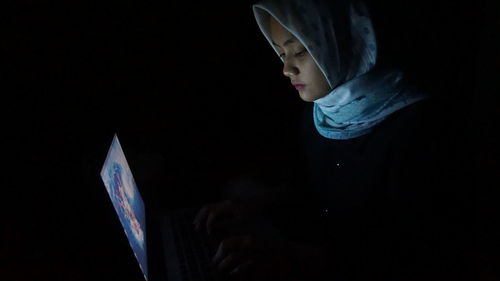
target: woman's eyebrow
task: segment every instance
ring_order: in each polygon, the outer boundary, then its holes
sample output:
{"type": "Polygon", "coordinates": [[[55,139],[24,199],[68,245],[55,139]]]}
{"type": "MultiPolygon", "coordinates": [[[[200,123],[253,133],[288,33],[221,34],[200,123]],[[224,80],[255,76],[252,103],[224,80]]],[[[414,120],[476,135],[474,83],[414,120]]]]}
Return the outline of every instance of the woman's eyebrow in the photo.
{"type": "MultiPolygon", "coordinates": [[[[283,43],[283,46],[287,46],[287,45],[295,42],[295,38],[291,37],[293,38],[291,38],[287,40],[283,43]]],[[[278,46],[276,47],[281,47],[281,46],[273,41],[272,40],[273,45],[278,46]]]]}

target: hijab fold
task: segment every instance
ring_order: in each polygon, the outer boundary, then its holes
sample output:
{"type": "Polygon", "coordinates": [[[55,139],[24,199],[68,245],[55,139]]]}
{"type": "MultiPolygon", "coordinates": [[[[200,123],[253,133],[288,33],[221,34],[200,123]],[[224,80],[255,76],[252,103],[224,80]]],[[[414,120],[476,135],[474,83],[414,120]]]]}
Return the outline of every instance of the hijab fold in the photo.
{"type": "Polygon", "coordinates": [[[272,16],[303,44],[323,74],[332,90],[326,96],[314,101],[313,117],[316,129],[322,136],[332,139],[350,139],[367,134],[388,116],[398,110],[428,97],[411,86],[401,71],[394,69],[381,69],[376,67],[377,57],[377,42],[371,19],[364,2],[353,0],[264,0],[253,6],[254,15],[260,29],[279,57],[279,52],[273,44],[269,34],[269,17],[272,16]]]}

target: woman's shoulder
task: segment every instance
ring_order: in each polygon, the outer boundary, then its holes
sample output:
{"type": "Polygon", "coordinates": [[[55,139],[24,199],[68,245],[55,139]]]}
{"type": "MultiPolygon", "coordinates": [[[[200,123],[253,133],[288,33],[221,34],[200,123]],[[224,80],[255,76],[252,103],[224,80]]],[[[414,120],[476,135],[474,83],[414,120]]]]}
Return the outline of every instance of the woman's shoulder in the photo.
{"type": "Polygon", "coordinates": [[[431,139],[447,134],[451,131],[452,124],[449,122],[441,100],[433,98],[422,100],[399,110],[390,115],[373,130],[373,134],[378,135],[383,135],[387,137],[405,139],[403,138],[418,139],[424,138],[427,139],[431,139]]]}
{"type": "Polygon", "coordinates": [[[441,100],[430,98],[410,105],[390,115],[367,135],[365,141],[365,146],[371,149],[379,150],[383,151],[385,157],[404,166],[409,166],[418,165],[430,162],[440,163],[456,153],[456,139],[454,136],[456,130],[453,129],[454,124],[446,119],[449,119],[445,109],[441,100]]]}
{"type": "Polygon", "coordinates": [[[393,160],[396,166],[407,167],[413,167],[415,171],[421,171],[426,170],[428,175],[433,171],[438,173],[447,169],[455,169],[451,166],[457,165],[460,159],[457,159],[458,151],[462,148],[464,143],[458,133],[457,122],[453,120],[453,109],[447,108],[445,103],[441,100],[436,98],[422,101],[414,104],[395,113],[384,121],[381,126],[373,131],[373,138],[383,139],[389,153],[388,157],[393,160]]]}

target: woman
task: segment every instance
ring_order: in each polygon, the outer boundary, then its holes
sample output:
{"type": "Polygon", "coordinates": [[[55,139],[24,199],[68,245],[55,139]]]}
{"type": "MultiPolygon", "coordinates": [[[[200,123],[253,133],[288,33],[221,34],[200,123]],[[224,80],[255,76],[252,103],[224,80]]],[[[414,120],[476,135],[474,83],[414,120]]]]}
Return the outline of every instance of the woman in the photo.
{"type": "MultiPolygon", "coordinates": [[[[438,117],[435,104],[428,94],[418,89],[399,69],[378,66],[376,34],[366,6],[360,1],[328,1],[273,0],[260,2],[252,7],[260,30],[283,62],[283,74],[288,77],[302,99],[311,105],[306,113],[304,124],[304,143],[307,162],[302,164],[299,171],[307,176],[310,197],[305,205],[309,211],[301,213],[307,222],[319,220],[319,224],[309,225],[299,235],[298,218],[294,217],[289,225],[290,237],[303,237],[311,233],[315,237],[307,243],[302,240],[271,241],[250,235],[227,237],[222,241],[212,262],[219,271],[232,275],[258,280],[314,280],[318,279],[335,280],[455,280],[461,276],[453,273],[456,266],[462,266],[460,256],[466,253],[455,247],[459,239],[457,233],[463,233],[463,207],[460,203],[461,189],[450,190],[449,175],[453,172],[443,160],[452,155],[443,148],[446,140],[435,137],[447,134],[434,122],[438,117]]],[[[225,218],[238,219],[274,204],[270,197],[260,197],[254,201],[264,200],[257,209],[250,203],[240,204],[230,200],[206,206],[198,214],[194,222],[197,228],[206,227],[210,230],[225,218]]]]}

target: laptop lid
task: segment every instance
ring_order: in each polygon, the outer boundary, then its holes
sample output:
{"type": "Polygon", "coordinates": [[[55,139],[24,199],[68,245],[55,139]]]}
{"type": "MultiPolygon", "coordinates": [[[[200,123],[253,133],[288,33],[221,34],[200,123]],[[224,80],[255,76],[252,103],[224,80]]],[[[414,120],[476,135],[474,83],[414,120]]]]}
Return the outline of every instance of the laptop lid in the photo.
{"type": "Polygon", "coordinates": [[[100,174],[109,196],[130,244],[144,277],[148,280],[148,269],[146,237],[146,224],[144,203],[135,182],[116,133],[111,144],[100,174]]]}

